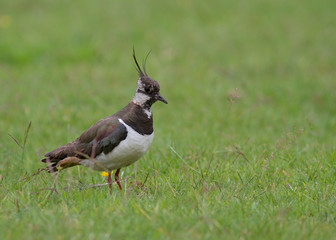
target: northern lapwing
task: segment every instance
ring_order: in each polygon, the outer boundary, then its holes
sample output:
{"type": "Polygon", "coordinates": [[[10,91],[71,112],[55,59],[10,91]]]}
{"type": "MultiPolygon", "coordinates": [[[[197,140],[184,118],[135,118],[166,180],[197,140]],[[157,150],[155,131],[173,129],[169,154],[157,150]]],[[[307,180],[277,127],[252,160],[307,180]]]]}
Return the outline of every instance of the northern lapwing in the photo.
{"type": "Polygon", "coordinates": [[[167,104],[168,103],[160,94],[160,87],[158,82],[148,76],[145,69],[145,63],[141,69],[136,58],[134,50],[133,51],[133,56],[139,76],[136,91],[134,96],[127,106],[114,114],[100,120],[94,124],[73,141],[54,150],[45,154],[45,158],[40,161],[47,164],[48,172],[56,172],[69,167],[80,165],[91,168],[98,171],[106,171],[109,173],[108,178],[108,182],[111,190],[112,186],[111,170],[116,170],[115,179],[120,189],[122,189],[119,179],[119,173],[121,168],[131,165],[144,155],[152,143],[154,135],[153,124],[153,119],[151,107],[157,100],[167,104]]]}

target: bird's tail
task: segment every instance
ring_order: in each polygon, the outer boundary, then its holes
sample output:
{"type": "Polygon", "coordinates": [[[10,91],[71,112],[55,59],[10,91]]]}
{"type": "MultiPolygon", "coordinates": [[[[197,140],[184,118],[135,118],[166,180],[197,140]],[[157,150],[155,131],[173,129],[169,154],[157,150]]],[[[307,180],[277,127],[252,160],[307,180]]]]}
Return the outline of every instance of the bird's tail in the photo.
{"type": "Polygon", "coordinates": [[[57,165],[59,161],[55,160],[56,159],[51,159],[48,157],[46,158],[45,158],[41,160],[39,160],[43,163],[47,164],[47,167],[45,168],[43,168],[49,172],[49,173],[53,173],[58,171],[57,165]]]}

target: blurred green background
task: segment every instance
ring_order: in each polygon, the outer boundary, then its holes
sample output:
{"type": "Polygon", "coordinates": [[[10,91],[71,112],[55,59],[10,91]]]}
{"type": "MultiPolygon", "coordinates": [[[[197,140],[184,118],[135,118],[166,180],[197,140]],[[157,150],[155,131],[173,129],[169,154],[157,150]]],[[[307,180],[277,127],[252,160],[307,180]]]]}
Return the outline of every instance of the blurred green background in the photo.
{"type": "MultiPolygon", "coordinates": [[[[264,0],[250,1],[103,1],[0,0],[0,189],[1,205],[0,230],[5,238],[36,237],[65,239],[122,237],[196,239],[270,238],[277,239],[335,237],[335,186],[336,78],[336,1],[268,1],[264,0]],[[133,190],[127,195],[116,191],[110,196],[106,189],[81,191],[51,196],[45,206],[45,193],[38,189],[50,188],[53,178],[44,173],[28,181],[23,179],[42,167],[37,157],[75,138],[97,120],[113,113],[125,106],[134,94],[137,76],[132,57],[133,45],[140,60],[151,50],[146,69],[149,75],[161,84],[161,94],[169,101],[168,105],[158,103],[153,106],[156,135],[150,151],[138,164],[138,176],[143,180],[148,175],[146,192],[133,190]],[[23,152],[9,136],[13,136],[23,146],[27,125],[32,122],[23,152]],[[47,220],[53,223],[53,227],[43,225],[47,220]],[[109,221],[115,225],[101,229],[109,221]],[[34,235],[37,228],[41,235],[34,235]],[[118,216],[112,216],[118,208],[118,216]]],[[[75,168],[63,172],[56,187],[60,193],[64,186],[96,184],[106,181],[98,173],[82,168],[75,168]]],[[[126,175],[133,176],[134,166],[124,169],[126,175]]]]}

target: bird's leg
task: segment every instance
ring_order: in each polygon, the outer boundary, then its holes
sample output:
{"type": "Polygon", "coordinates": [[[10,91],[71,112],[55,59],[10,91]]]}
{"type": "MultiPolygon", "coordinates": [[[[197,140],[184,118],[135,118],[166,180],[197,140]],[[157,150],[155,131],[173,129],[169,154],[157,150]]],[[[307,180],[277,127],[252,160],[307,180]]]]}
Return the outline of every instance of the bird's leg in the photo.
{"type": "Polygon", "coordinates": [[[119,176],[120,168],[118,169],[117,170],[115,174],[115,180],[117,183],[121,191],[122,189],[121,185],[119,181],[119,176]]]}
{"type": "Polygon", "coordinates": [[[108,180],[110,191],[111,194],[112,192],[112,183],[111,172],[108,172],[108,180]]]}

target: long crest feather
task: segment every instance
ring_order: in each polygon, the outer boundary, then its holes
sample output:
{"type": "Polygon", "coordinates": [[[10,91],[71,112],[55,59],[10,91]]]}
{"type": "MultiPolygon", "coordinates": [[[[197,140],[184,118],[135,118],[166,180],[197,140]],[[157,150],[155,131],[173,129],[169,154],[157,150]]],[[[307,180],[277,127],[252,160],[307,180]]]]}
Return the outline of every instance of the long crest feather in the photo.
{"type": "Polygon", "coordinates": [[[143,70],[146,76],[148,76],[147,72],[146,71],[146,64],[148,57],[150,54],[152,50],[150,50],[143,61],[143,70]]]}
{"type": "Polygon", "coordinates": [[[133,48],[133,58],[137,67],[137,70],[140,77],[146,76],[145,75],[141,68],[140,67],[136,58],[134,47],[133,48]]]}

